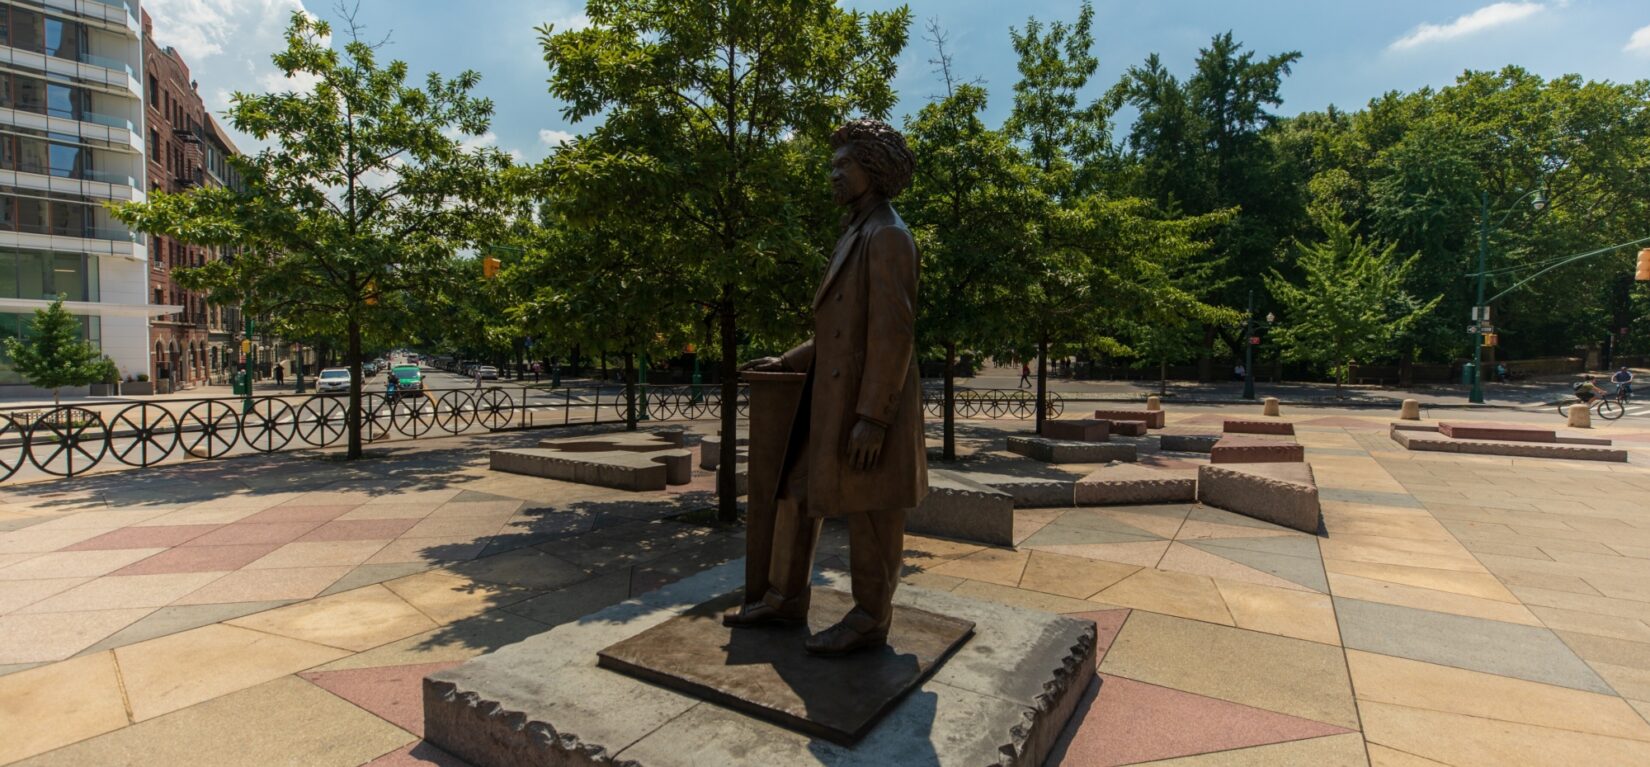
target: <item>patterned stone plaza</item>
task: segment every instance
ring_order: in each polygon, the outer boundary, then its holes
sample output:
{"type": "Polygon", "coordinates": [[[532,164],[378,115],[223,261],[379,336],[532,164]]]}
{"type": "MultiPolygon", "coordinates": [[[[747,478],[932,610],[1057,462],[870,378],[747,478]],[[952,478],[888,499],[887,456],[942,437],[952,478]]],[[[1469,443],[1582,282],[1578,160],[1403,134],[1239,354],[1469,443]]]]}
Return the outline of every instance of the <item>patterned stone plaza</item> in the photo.
{"type": "MultiPolygon", "coordinates": [[[[1387,435],[1394,412],[1285,409],[1320,487],[1324,532],[1315,536],[1196,504],[1018,509],[1012,549],[908,535],[905,585],[1094,619],[1100,627],[1099,684],[1091,686],[1049,763],[1073,765],[1650,765],[1650,422],[1632,417],[1592,430],[1630,452],[1627,464],[1407,451],[1387,435]]],[[[487,470],[487,448],[529,447],[555,430],[442,439],[373,449],[373,459],[349,465],[324,452],[254,456],[8,487],[0,493],[0,765],[462,765],[422,740],[422,677],[743,555],[741,535],[670,518],[713,503],[711,475],[695,466],[692,483],[639,493],[487,470]]],[[[964,421],[959,430],[972,462],[1014,465],[1003,438],[1028,427],[1020,421],[964,421]]],[[[1256,407],[1170,408],[1171,429],[1255,414],[1256,407]]],[[[1551,413],[1449,413],[1447,418],[1557,426],[1551,413]]],[[[829,526],[820,556],[827,567],[843,567],[845,535],[829,526]]]]}

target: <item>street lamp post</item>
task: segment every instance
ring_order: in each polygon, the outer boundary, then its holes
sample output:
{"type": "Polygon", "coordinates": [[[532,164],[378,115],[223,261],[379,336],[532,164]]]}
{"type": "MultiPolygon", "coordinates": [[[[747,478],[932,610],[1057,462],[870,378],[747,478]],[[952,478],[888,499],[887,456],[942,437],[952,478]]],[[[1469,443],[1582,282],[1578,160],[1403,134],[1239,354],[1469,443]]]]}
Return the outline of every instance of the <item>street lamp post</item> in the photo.
{"type": "MultiPolygon", "coordinates": [[[[1485,298],[1487,283],[1487,259],[1488,239],[1491,228],[1489,220],[1490,213],[1488,192],[1481,190],[1480,232],[1476,274],[1476,297],[1473,313],[1473,365],[1469,403],[1484,404],[1482,360],[1484,328],[1489,321],[1485,298]]],[[[1538,185],[1534,190],[1527,192],[1518,199],[1496,225],[1498,229],[1523,200],[1533,195],[1532,206],[1537,212],[1544,210],[1547,204],[1547,199],[1542,188],[1538,185]]]]}
{"type": "Polygon", "coordinates": [[[1269,327],[1275,319],[1275,315],[1269,312],[1263,323],[1257,323],[1254,318],[1252,290],[1248,294],[1248,305],[1242,341],[1245,350],[1244,363],[1244,381],[1243,398],[1249,400],[1255,400],[1253,358],[1253,349],[1259,339],[1255,334],[1261,327],[1269,327]]]}

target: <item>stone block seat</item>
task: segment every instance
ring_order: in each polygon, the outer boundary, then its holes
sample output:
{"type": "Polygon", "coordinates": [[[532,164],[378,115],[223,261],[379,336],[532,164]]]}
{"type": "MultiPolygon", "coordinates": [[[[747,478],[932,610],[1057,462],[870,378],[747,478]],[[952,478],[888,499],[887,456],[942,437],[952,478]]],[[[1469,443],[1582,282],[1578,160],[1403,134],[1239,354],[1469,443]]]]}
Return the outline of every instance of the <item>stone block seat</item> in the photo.
{"type": "Polygon", "coordinates": [[[1037,436],[1009,436],[1007,440],[1007,449],[1011,452],[1048,463],[1104,463],[1112,461],[1122,461],[1133,462],[1137,460],[1137,447],[1131,443],[1109,442],[1101,443],[1055,440],[1037,436]]]}
{"type": "Polygon", "coordinates": [[[1270,439],[1228,434],[1214,444],[1210,452],[1211,462],[1217,464],[1248,463],[1272,463],[1301,462],[1305,461],[1304,446],[1289,440],[1270,439]]]}
{"type": "Polygon", "coordinates": [[[1041,435],[1047,438],[1057,440],[1088,442],[1107,442],[1110,436],[1112,421],[1097,419],[1070,419],[1068,420],[1048,420],[1044,422],[1041,435]]]}
{"type": "Polygon", "coordinates": [[[1472,439],[1448,436],[1441,431],[1435,432],[1393,427],[1390,432],[1391,438],[1408,450],[1522,457],[1621,462],[1628,462],[1628,452],[1624,449],[1611,447],[1608,440],[1554,436],[1557,441],[1541,442],[1510,441],[1501,439],[1472,439]]]}
{"type": "MultiPolygon", "coordinates": [[[[700,454],[699,467],[705,470],[715,470],[720,462],[721,438],[720,434],[710,434],[703,437],[699,447],[700,454]]],[[[736,455],[739,463],[744,464],[748,459],[748,431],[740,429],[737,433],[736,448],[736,455]]]]}
{"type": "Polygon", "coordinates": [[[1141,421],[1119,420],[1110,420],[1100,419],[1109,425],[1110,433],[1114,435],[1125,436],[1146,436],[1148,428],[1147,422],[1141,421]]]}
{"type": "Polygon", "coordinates": [[[1102,467],[1077,482],[1075,486],[1075,502],[1077,506],[1150,504],[1157,503],[1191,503],[1196,501],[1196,472],[1189,469],[1167,469],[1120,463],[1102,467]]]}
{"type": "Polygon", "coordinates": [[[1258,463],[1217,465],[1212,463],[1198,467],[1197,500],[1203,504],[1316,535],[1320,526],[1321,510],[1318,490],[1310,465],[1305,463],[1258,463]]]}
{"type": "Polygon", "coordinates": [[[1094,412],[1094,418],[1115,421],[1139,421],[1145,423],[1148,428],[1155,429],[1165,428],[1166,411],[1160,410],[1099,409],[1094,412]]]}
{"type": "Polygon", "coordinates": [[[1226,419],[1223,424],[1223,433],[1231,434],[1295,435],[1293,423],[1285,421],[1238,419],[1226,419]]]}
{"type": "Polygon", "coordinates": [[[1222,435],[1216,434],[1163,434],[1159,436],[1159,448],[1164,451],[1175,452],[1210,453],[1214,446],[1222,439],[1222,435]]]}
{"type": "Polygon", "coordinates": [[[1073,505],[1075,475],[1066,474],[1056,477],[1034,476],[1005,468],[1001,473],[969,470],[954,473],[992,489],[1009,494],[1013,498],[1014,508],[1035,508],[1068,507],[1073,505]]]}
{"type": "Polygon", "coordinates": [[[929,472],[929,494],[922,504],[906,513],[906,529],[914,533],[958,539],[1000,546],[1013,546],[1014,496],[980,483],[959,472],[934,469],[929,472]]]}
{"type": "Polygon", "coordinates": [[[632,491],[664,490],[667,485],[687,484],[692,478],[692,452],[681,447],[680,432],[653,433],[637,432],[593,435],[540,441],[538,447],[496,450],[490,451],[490,468],[494,470],[632,491]]]}

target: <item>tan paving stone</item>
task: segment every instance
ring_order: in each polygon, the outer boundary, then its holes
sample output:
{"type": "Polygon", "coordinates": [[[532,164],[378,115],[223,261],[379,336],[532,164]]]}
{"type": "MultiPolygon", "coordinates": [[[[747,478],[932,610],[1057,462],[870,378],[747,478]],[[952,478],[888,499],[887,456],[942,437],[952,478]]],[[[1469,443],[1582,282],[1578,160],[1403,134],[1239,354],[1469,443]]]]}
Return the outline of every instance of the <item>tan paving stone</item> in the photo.
{"type": "Polygon", "coordinates": [[[78,551],[69,551],[40,554],[0,570],[0,580],[25,580],[51,578],[95,577],[104,575],[165,550],[161,548],[78,551]]]}
{"type": "Polygon", "coordinates": [[[1616,599],[1592,594],[1582,594],[1513,584],[1510,589],[1526,604],[1532,606],[1538,605],[1615,616],[1627,617],[1650,622],[1650,604],[1629,600],[1616,599]]]}
{"type": "Polygon", "coordinates": [[[317,666],[346,655],[348,651],[224,624],[215,624],[118,648],[114,652],[121,672],[134,721],[140,722],[285,676],[317,666]]]}
{"type": "Polygon", "coordinates": [[[1625,765],[1650,763],[1650,743],[1538,726],[1393,705],[1369,701],[1360,705],[1365,738],[1370,742],[1452,765],[1552,765],[1556,767],[1572,767],[1576,765],[1625,765]]]}
{"type": "Polygon", "coordinates": [[[1534,605],[1528,608],[1548,627],[1563,632],[1572,632],[1650,644],[1650,624],[1637,619],[1534,605]]]}
{"type": "Polygon", "coordinates": [[[55,663],[0,677],[0,734],[0,764],[8,763],[124,727],[128,724],[119,682],[112,654],[104,652],[55,663]]]}
{"type": "Polygon", "coordinates": [[[440,519],[426,518],[405,532],[404,537],[443,538],[468,537],[472,539],[486,539],[498,532],[503,525],[505,519],[478,519],[460,517],[440,519]]]}
{"type": "Polygon", "coordinates": [[[1235,625],[1226,605],[1212,579],[1202,576],[1149,569],[1143,569],[1093,596],[1094,601],[1230,626],[1235,625]]]}
{"type": "Polygon", "coordinates": [[[1304,586],[1199,549],[1178,542],[1171,545],[1157,565],[1157,569],[1207,576],[1218,579],[1286,589],[1308,590],[1304,586]]]}
{"type": "Polygon", "coordinates": [[[129,609],[23,615],[15,614],[0,617],[0,664],[12,664],[62,660],[76,654],[153,612],[154,608],[129,609]]]}
{"type": "Polygon", "coordinates": [[[927,572],[907,572],[901,576],[900,583],[937,591],[951,591],[961,584],[968,582],[964,579],[953,576],[940,575],[927,572]]]}
{"type": "Polygon", "coordinates": [[[1358,728],[1358,715],[1341,648],[1313,642],[1144,612],[1132,612],[1103,661],[1101,672],[1354,729],[1358,728]]]}
{"type": "Polygon", "coordinates": [[[545,590],[557,589],[590,578],[590,572],[566,560],[532,548],[526,548],[464,562],[444,568],[444,572],[479,581],[513,587],[524,587],[545,590]]]}
{"type": "Polygon", "coordinates": [[[0,581],[0,616],[20,609],[46,598],[88,582],[91,578],[55,578],[13,581],[0,581]]]}
{"type": "Polygon", "coordinates": [[[1252,537],[1268,537],[1278,535],[1278,530],[1255,527],[1249,527],[1211,522],[1198,519],[1188,518],[1173,535],[1176,541],[1252,537]]]}
{"type": "Polygon", "coordinates": [[[227,524],[239,521],[262,511],[265,507],[257,506],[221,506],[208,504],[175,511],[150,518],[136,524],[136,526],[227,524]]]}
{"type": "Polygon", "coordinates": [[[1404,545],[1405,539],[1381,539],[1369,536],[1345,536],[1358,541],[1328,538],[1320,540],[1320,550],[1323,558],[1420,567],[1428,567],[1470,572],[1482,572],[1484,567],[1465,550],[1458,545],[1453,545],[1453,551],[1417,551],[1404,545]]]}
{"type": "Polygon", "coordinates": [[[1027,547],[1029,549],[1064,555],[1153,568],[1162,558],[1170,545],[1170,540],[1121,543],[1083,544],[1060,544],[1038,545],[1027,547]]]}
{"type": "Polygon", "coordinates": [[[467,660],[549,630],[549,626],[500,609],[490,611],[363,652],[348,656],[319,667],[319,671],[329,671],[444,662],[467,660]]]}
{"type": "Polygon", "coordinates": [[[1216,577],[1215,583],[1237,627],[1332,645],[1340,645],[1339,631],[1335,618],[1332,599],[1327,595],[1296,589],[1286,589],[1224,580],[1216,577]]]}
{"type": "Polygon", "coordinates": [[[1089,509],[1104,516],[1166,539],[1173,539],[1186,520],[1192,507],[1183,505],[1163,505],[1159,506],[1109,507],[1089,509]]]}
{"type": "Polygon", "coordinates": [[[39,530],[31,528],[0,534],[0,554],[44,553],[56,551],[60,549],[103,534],[119,526],[110,526],[85,529],[73,529],[39,530]]]}
{"type": "Polygon", "coordinates": [[[1136,566],[1055,554],[1043,551],[1032,551],[1017,587],[1080,599],[1085,599],[1114,584],[1140,569],[1136,566]]]}
{"type": "Polygon", "coordinates": [[[382,586],[373,585],[227,621],[232,625],[358,652],[436,628],[436,624],[413,607],[382,586]]]}
{"type": "Polygon", "coordinates": [[[1358,733],[1343,734],[1297,740],[1157,761],[1137,763],[1137,767],[1364,767],[1369,764],[1366,758],[1364,741],[1358,733]]]}
{"type": "Polygon", "coordinates": [[[102,577],[37,602],[19,610],[18,614],[49,613],[151,607],[162,607],[226,575],[226,571],[153,575],[109,576],[102,577]]]}
{"type": "Polygon", "coordinates": [[[475,616],[492,609],[514,603],[541,593],[534,590],[515,588],[479,582],[440,572],[432,571],[384,582],[384,586],[441,626],[475,616]]]}
{"type": "Polygon", "coordinates": [[[1650,726],[1621,698],[1502,676],[1349,649],[1347,659],[1358,700],[1369,701],[1608,736],[1650,741],[1650,726]]]}
{"type": "Polygon", "coordinates": [[[350,566],[334,567],[311,567],[257,570],[242,570],[231,573],[174,601],[173,605],[184,605],[305,599],[312,598],[337,580],[350,572],[350,566]]]}
{"type": "Polygon", "coordinates": [[[1484,572],[1465,572],[1424,567],[1382,564],[1334,559],[1324,559],[1326,572],[1347,575],[1516,604],[1518,600],[1494,575],[1484,572]]]}
{"type": "Polygon", "coordinates": [[[990,548],[948,561],[929,569],[929,572],[1013,587],[1018,585],[1026,568],[1031,552],[1027,550],[1018,550],[990,548]]]}
{"type": "Polygon", "coordinates": [[[1041,592],[995,584],[982,581],[966,580],[952,589],[951,593],[963,596],[1048,612],[1065,614],[1090,612],[1116,606],[1091,600],[1080,600],[1041,592]]]}
{"type": "Polygon", "coordinates": [[[181,767],[354,767],[417,740],[415,736],[300,678],[286,676],[56,751],[23,763],[27,767],[81,767],[85,765],[126,765],[149,764],[181,767]]]}
{"type": "Polygon", "coordinates": [[[294,542],[285,544],[259,559],[245,566],[246,570],[280,569],[310,567],[333,567],[340,566],[353,567],[363,563],[387,545],[388,539],[379,540],[294,542]]]}
{"type": "Polygon", "coordinates": [[[1410,754],[1377,744],[1365,743],[1371,767],[1452,767],[1443,763],[1410,754]]]}
{"type": "Polygon", "coordinates": [[[487,540],[468,537],[424,538],[401,537],[389,543],[366,560],[366,564],[382,564],[427,562],[433,566],[441,563],[474,559],[486,548],[487,540]]]}
{"type": "Polygon", "coordinates": [[[1542,623],[1523,605],[1472,597],[1453,593],[1332,572],[1328,574],[1331,592],[1335,596],[1480,618],[1539,627],[1542,623]]]}
{"type": "Polygon", "coordinates": [[[431,515],[440,505],[432,503],[409,503],[405,504],[369,503],[337,517],[339,521],[373,520],[382,519],[423,519],[431,515]]]}

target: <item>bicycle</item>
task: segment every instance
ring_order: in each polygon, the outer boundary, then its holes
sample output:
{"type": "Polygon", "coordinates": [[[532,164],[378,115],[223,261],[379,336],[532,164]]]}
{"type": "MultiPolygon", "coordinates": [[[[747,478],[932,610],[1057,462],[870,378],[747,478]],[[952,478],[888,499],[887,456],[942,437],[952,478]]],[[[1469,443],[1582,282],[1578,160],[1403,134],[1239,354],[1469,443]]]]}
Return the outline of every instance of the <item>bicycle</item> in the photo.
{"type": "MultiPolygon", "coordinates": [[[[1626,403],[1631,401],[1630,393],[1618,392],[1613,394],[1593,397],[1587,404],[1601,418],[1612,421],[1621,418],[1625,413],[1626,403]]],[[[1568,418],[1569,406],[1582,401],[1576,397],[1571,397],[1559,402],[1557,407],[1560,415],[1568,418]]]]}

